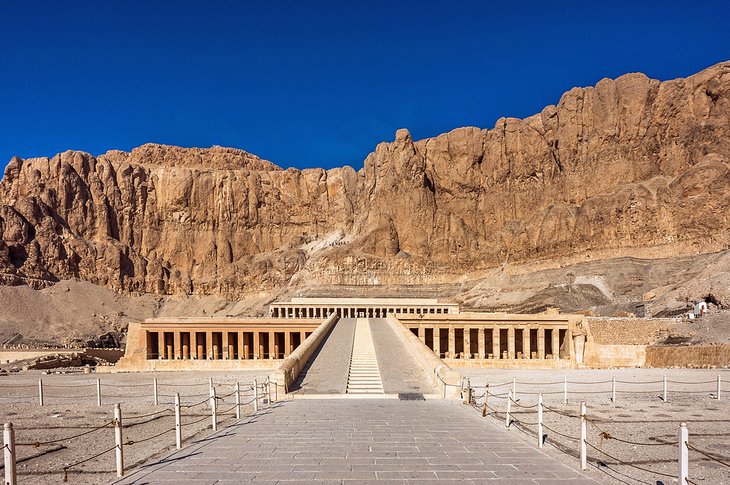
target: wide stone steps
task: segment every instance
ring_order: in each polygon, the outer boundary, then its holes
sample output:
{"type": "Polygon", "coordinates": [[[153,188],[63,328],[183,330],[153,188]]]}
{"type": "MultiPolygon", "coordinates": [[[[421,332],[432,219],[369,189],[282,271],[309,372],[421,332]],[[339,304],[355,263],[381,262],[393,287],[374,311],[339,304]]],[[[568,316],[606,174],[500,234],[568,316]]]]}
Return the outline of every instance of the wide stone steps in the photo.
{"type": "Polygon", "coordinates": [[[377,360],[371,331],[368,319],[358,319],[356,323],[353,346],[348,376],[347,391],[348,394],[384,394],[383,387],[377,360]]]}

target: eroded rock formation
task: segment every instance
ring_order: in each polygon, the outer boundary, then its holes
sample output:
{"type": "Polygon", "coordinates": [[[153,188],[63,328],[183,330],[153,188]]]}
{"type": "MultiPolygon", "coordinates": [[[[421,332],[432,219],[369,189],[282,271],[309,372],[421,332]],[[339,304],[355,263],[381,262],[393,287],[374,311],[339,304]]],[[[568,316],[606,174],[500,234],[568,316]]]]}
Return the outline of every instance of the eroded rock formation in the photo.
{"type": "Polygon", "coordinates": [[[358,173],[353,168],[285,170],[244,151],[224,148],[190,149],[148,144],[129,152],[112,151],[96,157],[80,152],[64,152],[52,158],[12,159],[0,184],[0,282],[42,287],[61,279],[78,278],[123,292],[165,294],[211,294],[240,295],[292,285],[335,284],[373,269],[391,284],[450,282],[461,276],[503,264],[589,255],[630,255],[639,248],[654,248],[657,255],[718,251],[730,247],[730,61],[687,78],[660,82],[637,73],[600,81],[595,87],[571,89],[556,104],[527,119],[501,118],[493,129],[461,128],[433,138],[414,142],[407,130],[399,130],[393,142],[379,144],[358,173]]]}

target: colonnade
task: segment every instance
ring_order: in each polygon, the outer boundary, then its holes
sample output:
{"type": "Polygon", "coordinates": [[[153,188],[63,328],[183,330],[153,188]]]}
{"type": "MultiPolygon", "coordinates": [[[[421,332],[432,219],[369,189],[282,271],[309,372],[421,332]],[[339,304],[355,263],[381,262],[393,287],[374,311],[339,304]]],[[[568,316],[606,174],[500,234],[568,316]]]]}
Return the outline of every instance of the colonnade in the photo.
{"type": "Polygon", "coordinates": [[[147,359],[182,360],[192,359],[203,360],[213,360],[282,359],[287,357],[313,332],[304,330],[290,330],[284,329],[239,331],[194,329],[196,330],[146,330],[147,359]]]}
{"type": "Polygon", "coordinates": [[[454,359],[557,359],[570,357],[570,349],[567,326],[549,326],[545,325],[525,326],[480,326],[434,325],[422,324],[416,327],[409,326],[410,330],[439,357],[454,359]]]}
{"type": "Polygon", "coordinates": [[[345,318],[356,318],[360,317],[369,318],[385,318],[389,313],[402,314],[447,314],[451,312],[448,306],[424,306],[420,307],[410,306],[358,306],[354,305],[332,306],[302,306],[294,304],[272,304],[270,311],[270,316],[276,318],[301,318],[324,319],[331,313],[336,313],[338,317],[345,318]]]}

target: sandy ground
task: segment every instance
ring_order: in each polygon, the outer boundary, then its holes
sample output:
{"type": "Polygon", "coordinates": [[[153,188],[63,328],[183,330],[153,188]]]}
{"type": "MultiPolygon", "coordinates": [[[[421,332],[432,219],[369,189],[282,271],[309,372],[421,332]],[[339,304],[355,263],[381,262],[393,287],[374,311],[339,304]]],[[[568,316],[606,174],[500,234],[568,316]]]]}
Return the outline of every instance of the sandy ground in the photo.
{"type": "Polygon", "coordinates": [[[182,373],[90,374],[76,373],[44,375],[40,372],[28,371],[0,377],[0,419],[4,422],[12,422],[16,435],[18,462],[17,466],[19,483],[56,484],[64,480],[64,468],[86,459],[91,459],[68,468],[68,483],[85,484],[107,483],[115,478],[114,429],[112,425],[114,403],[121,403],[125,468],[131,468],[162,452],[175,448],[173,393],[180,393],[182,406],[183,446],[210,433],[212,425],[209,403],[209,377],[213,378],[219,400],[219,424],[224,425],[235,420],[235,397],[231,395],[238,380],[241,390],[242,415],[251,414],[253,410],[251,385],[256,377],[261,383],[266,377],[266,370],[221,373],[182,373]],[[44,406],[38,406],[38,378],[43,378],[44,406]],[[97,376],[102,383],[102,407],[97,406],[96,383],[97,376]],[[158,377],[158,407],[153,404],[153,377],[158,377]],[[96,458],[90,457],[111,449],[96,458]]]}
{"type": "Polygon", "coordinates": [[[516,404],[512,404],[512,432],[537,446],[537,408],[538,393],[543,393],[545,434],[545,451],[571,466],[579,467],[580,401],[586,401],[588,422],[587,441],[598,449],[588,447],[588,473],[595,479],[608,484],[677,484],[679,423],[687,422],[690,445],[729,465],[723,465],[690,448],[689,455],[689,483],[704,484],[730,484],[730,370],[649,369],[577,370],[558,371],[551,370],[461,369],[464,377],[468,377],[477,401],[476,412],[481,412],[485,385],[489,383],[489,418],[504,426],[507,399],[505,395],[512,387],[512,379],[516,379],[516,404]],[[716,400],[716,380],[719,373],[722,380],[721,400],[716,400]],[[664,375],[668,381],[667,403],[662,400],[664,375]],[[616,402],[612,402],[612,377],[617,380],[616,402]],[[564,380],[568,378],[568,403],[564,404],[564,380]]]}

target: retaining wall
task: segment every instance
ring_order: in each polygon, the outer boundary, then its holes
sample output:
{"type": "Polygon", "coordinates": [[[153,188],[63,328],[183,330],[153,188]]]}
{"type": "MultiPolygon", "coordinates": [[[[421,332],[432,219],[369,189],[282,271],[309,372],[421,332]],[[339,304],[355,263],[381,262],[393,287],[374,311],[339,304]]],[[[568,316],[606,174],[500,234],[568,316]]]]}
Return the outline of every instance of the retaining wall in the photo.
{"type": "Polygon", "coordinates": [[[646,349],[646,367],[723,367],[730,366],[730,345],[724,344],[717,344],[715,345],[673,346],[651,346],[646,349]]]}

